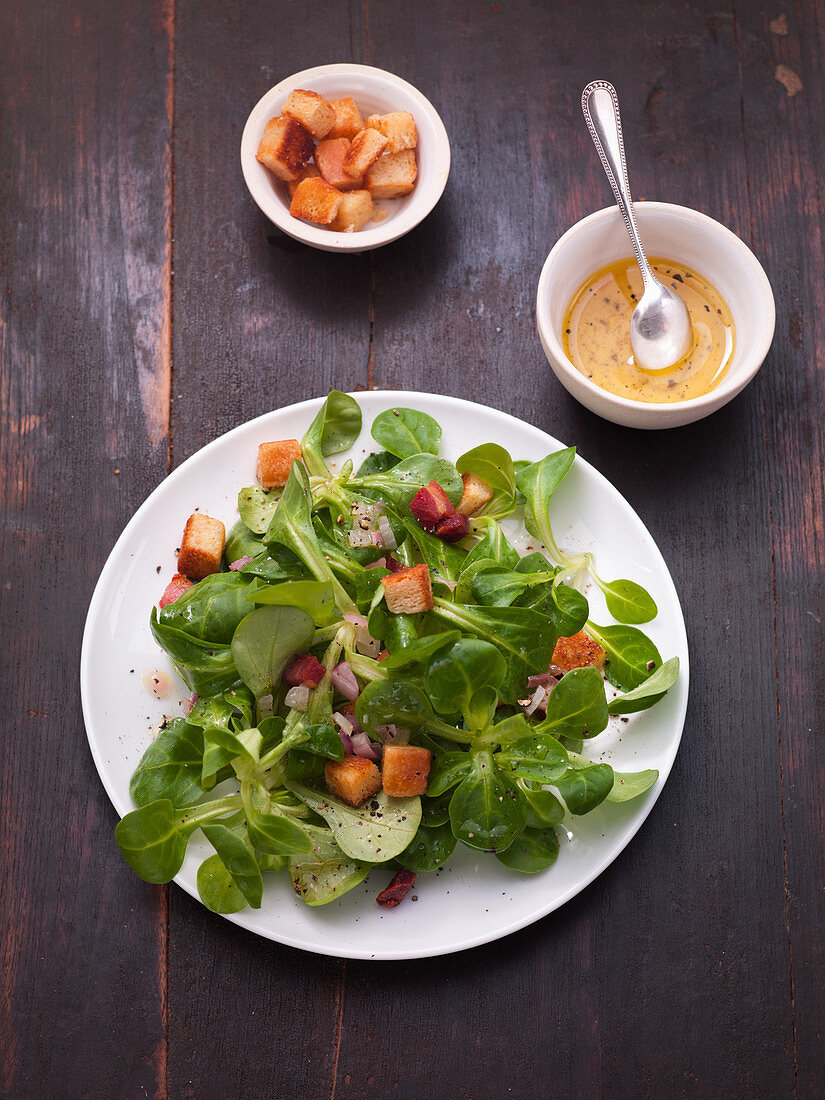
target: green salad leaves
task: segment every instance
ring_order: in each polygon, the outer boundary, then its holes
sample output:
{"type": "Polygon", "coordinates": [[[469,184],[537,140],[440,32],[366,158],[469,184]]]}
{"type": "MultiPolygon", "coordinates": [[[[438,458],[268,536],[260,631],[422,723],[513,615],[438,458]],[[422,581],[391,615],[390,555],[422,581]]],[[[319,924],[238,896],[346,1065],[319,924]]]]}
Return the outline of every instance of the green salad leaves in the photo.
{"type": "Polygon", "coordinates": [[[602,580],[589,553],[568,554],[558,545],[550,522],[550,502],[575,465],[575,449],[565,448],[533,462],[513,458],[498,442],[483,442],[451,462],[439,454],[443,429],[429,414],[411,408],[388,408],[369,427],[379,451],[364,458],[358,469],[330,458],[349,450],[362,433],[362,413],[355,398],[333,390],[309,425],[283,488],[245,487],[238,494],[239,518],[226,538],[225,565],[149,616],[152,633],[193,695],[187,715],[168,719],[134,771],[130,791],[135,808],[118,824],[115,837],[128,864],[147,882],[167,882],[180,871],[190,839],[198,832],[212,848],[197,870],[197,888],[206,907],[223,914],[262,906],[267,873],[287,875],[295,893],[309,906],[325,905],[360,884],[373,868],[387,866],[423,875],[441,868],[459,845],[492,856],[512,872],[533,874],[550,868],[560,853],[560,825],[604,806],[604,829],[610,828],[609,805],[641,797],[658,782],[655,768],[624,773],[581,753],[610,726],[661,701],[679,678],[678,658],[665,659],[640,627],[658,615],[655,600],[636,580],[602,580]],[[486,503],[458,528],[458,542],[446,542],[420,502],[454,516],[468,474],[486,483],[486,503]],[[400,570],[416,566],[428,574],[433,594],[402,608],[388,605],[385,584],[400,570]],[[559,640],[580,636],[604,662],[558,667],[559,640]],[[413,793],[401,793],[388,779],[391,758],[418,761],[413,793]],[[601,592],[612,624],[594,624],[583,588],[587,576],[601,592]],[[363,796],[331,781],[341,770],[365,779],[363,796]],[[522,551],[507,519],[523,520],[522,551]]]}

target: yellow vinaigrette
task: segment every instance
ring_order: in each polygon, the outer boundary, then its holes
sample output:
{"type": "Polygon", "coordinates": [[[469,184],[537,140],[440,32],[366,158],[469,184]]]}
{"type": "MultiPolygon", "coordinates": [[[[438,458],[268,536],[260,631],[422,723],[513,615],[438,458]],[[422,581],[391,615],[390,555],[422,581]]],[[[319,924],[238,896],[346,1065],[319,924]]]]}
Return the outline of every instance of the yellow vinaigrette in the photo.
{"type": "Polygon", "coordinates": [[[563,344],[565,352],[578,370],[600,387],[619,396],[643,402],[673,402],[698,397],[711,391],[724,377],[733,354],[735,339],[733,319],[727,305],[715,288],[700,276],[683,265],[661,259],[651,259],[650,263],[658,279],[678,293],[687,306],[693,328],[693,346],[687,356],[673,367],[663,371],[648,371],[635,364],[629,332],[631,314],[643,291],[641,274],[634,259],[629,257],[598,270],[576,293],[566,313],[563,326],[563,344]]]}

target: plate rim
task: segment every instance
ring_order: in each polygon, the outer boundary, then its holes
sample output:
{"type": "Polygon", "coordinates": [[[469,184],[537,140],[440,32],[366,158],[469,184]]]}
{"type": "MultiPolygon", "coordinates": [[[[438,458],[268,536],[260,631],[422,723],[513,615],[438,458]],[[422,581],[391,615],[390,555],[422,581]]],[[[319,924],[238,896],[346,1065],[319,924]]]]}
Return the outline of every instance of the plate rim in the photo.
{"type": "MultiPolygon", "coordinates": [[[[253,934],[273,942],[332,958],[346,958],[380,962],[429,958],[456,953],[504,938],[540,920],[560,908],[593,883],[629,846],[653,810],[668,780],[681,744],[689,698],[689,642],[681,602],[672,576],[659,547],[641,517],[613,483],[587,460],[581,457],[577,449],[576,458],[632,515],[649,541],[649,548],[662,570],[661,579],[669,588],[673,599],[684,649],[684,659],[680,667],[681,701],[674,719],[672,746],[666,766],[660,767],[659,781],[630,823],[628,834],[619,848],[606,852],[580,880],[546,904],[505,924],[462,940],[437,946],[430,950],[368,952],[360,949],[347,949],[345,943],[328,946],[306,941],[289,933],[277,935],[270,929],[256,926],[252,916],[257,910],[246,910],[236,914],[214,914],[253,934]]],[[[155,486],[135,511],[116,540],[101,569],[88,605],[80,652],[80,686],[82,710],[87,740],[98,776],[116,812],[122,816],[121,799],[106,771],[101,751],[92,736],[94,722],[90,701],[90,662],[94,631],[109,574],[114,571],[116,559],[158,494],[184,477],[189,467],[233,437],[270,418],[273,414],[295,413],[322,406],[326,394],[269,410],[237,425],[211,440],[188,457],[155,486]]],[[[418,390],[376,389],[347,392],[359,403],[377,398],[387,400],[390,404],[437,398],[471,411],[481,409],[506,421],[517,429],[526,427],[542,435],[552,444],[563,443],[542,428],[492,406],[450,395],[418,390]]],[[[172,881],[202,905],[195,886],[182,881],[180,872],[172,881]]]]}

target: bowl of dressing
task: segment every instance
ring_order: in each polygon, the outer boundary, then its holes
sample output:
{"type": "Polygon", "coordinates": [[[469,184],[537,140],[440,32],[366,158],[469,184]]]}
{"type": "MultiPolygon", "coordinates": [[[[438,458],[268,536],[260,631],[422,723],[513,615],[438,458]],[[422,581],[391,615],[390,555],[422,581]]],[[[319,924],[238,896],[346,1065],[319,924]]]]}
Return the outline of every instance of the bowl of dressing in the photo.
{"type": "Polygon", "coordinates": [[[774,298],[767,276],[751,250],[724,225],[695,210],[667,203],[637,202],[634,207],[640,233],[657,278],[675,290],[687,304],[693,328],[693,346],[685,358],[668,371],[650,372],[634,361],[629,334],[630,316],[642,292],[642,282],[620,212],[614,205],[580,220],[560,238],[545,261],[537,290],[537,324],[544,352],[556,376],[572,396],[595,413],[617,424],[646,429],[673,427],[694,422],[717,410],[740,392],[756,375],[771,345],[775,324],[774,298]]]}

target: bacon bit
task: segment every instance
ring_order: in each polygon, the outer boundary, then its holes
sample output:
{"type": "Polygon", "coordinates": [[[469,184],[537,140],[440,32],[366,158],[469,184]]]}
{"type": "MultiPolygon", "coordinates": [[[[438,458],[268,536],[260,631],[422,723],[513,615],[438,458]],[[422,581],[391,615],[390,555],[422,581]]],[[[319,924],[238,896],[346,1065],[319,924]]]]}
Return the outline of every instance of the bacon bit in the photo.
{"type": "Polygon", "coordinates": [[[436,524],[433,532],[436,537],[448,543],[456,542],[468,536],[470,529],[469,518],[465,515],[458,513],[440,519],[436,524]]]}
{"type": "Polygon", "coordinates": [[[402,571],[407,567],[404,565],[391,555],[387,554],[385,559],[386,563],[386,568],[392,573],[396,573],[402,571]]]}
{"type": "Polygon", "coordinates": [[[381,662],[387,659],[390,655],[388,649],[383,649],[379,654],[377,658],[377,662],[381,662]]]}
{"type": "Polygon", "coordinates": [[[296,658],[287,666],[282,675],[282,681],[292,687],[303,686],[311,688],[317,687],[324,675],[324,668],[314,655],[303,655],[296,658]]]}
{"type": "Polygon", "coordinates": [[[429,531],[433,529],[440,519],[455,514],[455,509],[440,484],[432,480],[427,487],[422,487],[415,495],[410,503],[410,509],[414,517],[424,529],[429,531]]]}
{"type": "Polygon", "coordinates": [[[193,582],[180,573],[176,573],[167,586],[159,602],[159,607],[162,609],[166,606],[174,602],[188,589],[193,586],[193,582]]]}
{"type": "Polygon", "coordinates": [[[398,906],[415,883],[416,873],[405,869],[398,872],[385,890],[380,893],[376,899],[377,903],[383,907],[393,908],[398,906]]]}

